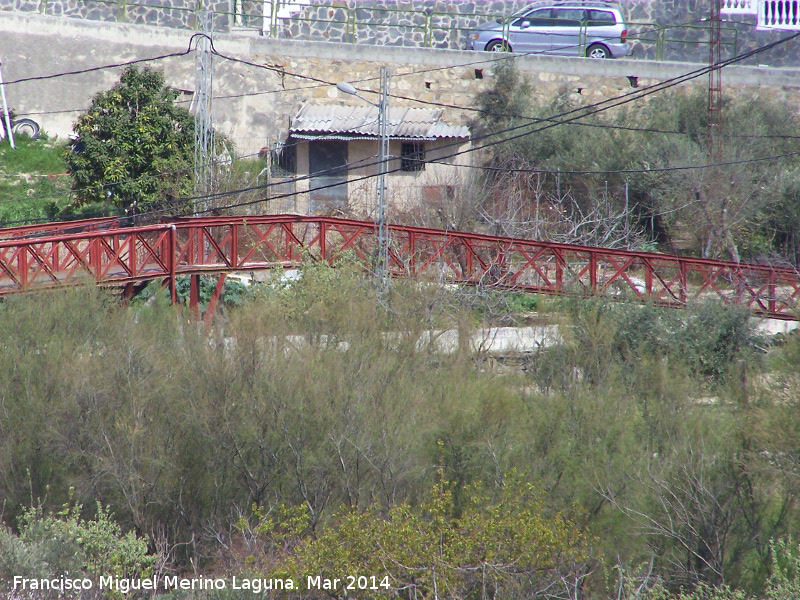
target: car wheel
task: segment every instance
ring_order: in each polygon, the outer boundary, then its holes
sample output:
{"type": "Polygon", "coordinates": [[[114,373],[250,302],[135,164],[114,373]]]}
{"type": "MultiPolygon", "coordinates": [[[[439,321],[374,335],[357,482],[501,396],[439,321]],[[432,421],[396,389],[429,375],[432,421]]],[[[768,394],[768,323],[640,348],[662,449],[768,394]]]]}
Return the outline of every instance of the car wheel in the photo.
{"type": "Polygon", "coordinates": [[[512,50],[510,45],[506,41],[502,40],[491,40],[485,47],[485,51],[492,52],[511,52],[512,50]]]}
{"type": "Polygon", "coordinates": [[[14,134],[22,136],[22,135],[26,135],[32,140],[38,139],[40,129],[39,125],[35,121],[25,118],[15,120],[12,127],[14,134]]]}
{"type": "Polygon", "coordinates": [[[590,58],[597,59],[604,59],[612,57],[609,51],[605,46],[598,44],[593,45],[589,46],[586,52],[586,56],[590,58]]]}

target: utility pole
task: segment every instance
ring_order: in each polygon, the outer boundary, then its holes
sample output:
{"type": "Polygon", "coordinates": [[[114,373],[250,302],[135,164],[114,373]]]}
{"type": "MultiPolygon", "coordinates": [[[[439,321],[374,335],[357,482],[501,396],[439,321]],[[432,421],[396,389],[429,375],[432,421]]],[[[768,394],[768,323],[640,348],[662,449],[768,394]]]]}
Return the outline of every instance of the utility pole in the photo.
{"type": "Polygon", "coordinates": [[[388,173],[389,145],[388,123],[389,119],[388,91],[389,85],[389,68],[383,65],[380,69],[380,100],[378,104],[374,103],[362,96],[352,84],[345,82],[338,83],[336,87],[339,91],[357,97],[378,109],[378,129],[379,133],[378,164],[378,179],[376,189],[376,203],[374,213],[375,232],[377,243],[377,248],[375,260],[375,273],[378,284],[378,296],[382,296],[386,290],[389,276],[389,232],[387,218],[386,177],[388,173]]]}
{"type": "Polygon", "coordinates": [[[387,132],[388,118],[388,103],[389,69],[383,65],[380,69],[380,97],[378,121],[380,134],[379,163],[380,172],[377,184],[376,205],[375,218],[378,248],[376,272],[379,283],[379,294],[385,292],[389,274],[389,236],[387,218],[386,185],[386,176],[388,172],[389,140],[387,132]]]}
{"type": "Polygon", "coordinates": [[[208,195],[213,191],[213,157],[214,153],[212,97],[213,83],[213,71],[211,45],[213,22],[213,13],[205,10],[202,14],[202,36],[197,37],[195,57],[195,96],[194,100],[195,116],[195,135],[194,158],[195,196],[205,196],[203,203],[199,208],[197,198],[194,202],[194,215],[207,211],[208,207],[208,195]]]}
{"type": "MultiPolygon", "coordinates": [[[[5,124],[5,129],[12,149],[16,149],[14,140],[9,111],[6,99],[4,83],[3,80],[1,67],[0,70],[0,95],[2,96],[3,110],[3,116],[5,124]]],[[[0,62],[0,67],[2,66],[2,62],[0,62]]]]}
{"type": "Polygon", "coordinates": [[[721,157],[721,148],[722,144],[721,133],[722,85],[722,74],[719,65],[721,61],[721,0],[710,0],[711,7],[710,24],[709,82],[708,91],[708,110],[709,114],[707,139],[708,147],[708,157],[709,163],[717,163],[721,157]]]}

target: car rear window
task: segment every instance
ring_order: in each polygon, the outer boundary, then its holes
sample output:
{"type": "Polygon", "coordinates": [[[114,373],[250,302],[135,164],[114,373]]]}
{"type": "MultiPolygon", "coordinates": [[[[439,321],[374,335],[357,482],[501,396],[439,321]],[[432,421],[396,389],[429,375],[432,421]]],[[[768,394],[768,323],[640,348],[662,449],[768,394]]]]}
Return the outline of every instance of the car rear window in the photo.
{"type": "Polygon", "coordinates": [[[605,25],[612,25],[616,24],[615,16],[612,12],[600,10],[594,10],[590,9],[588,12],[588,25],[594,25],[598,26],[605,25]]]}

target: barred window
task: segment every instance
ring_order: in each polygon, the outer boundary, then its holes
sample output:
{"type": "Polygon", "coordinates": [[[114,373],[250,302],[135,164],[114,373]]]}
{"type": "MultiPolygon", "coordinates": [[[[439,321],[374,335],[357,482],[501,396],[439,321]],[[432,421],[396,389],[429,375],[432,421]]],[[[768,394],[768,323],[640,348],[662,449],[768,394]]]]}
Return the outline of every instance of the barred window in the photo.
{"type": "Polygon", "coordinates": [[[420,142],[403,142],[401,146],[401,171],[420,171],[425,170],[425,150],[424,143],[420,142]]]}

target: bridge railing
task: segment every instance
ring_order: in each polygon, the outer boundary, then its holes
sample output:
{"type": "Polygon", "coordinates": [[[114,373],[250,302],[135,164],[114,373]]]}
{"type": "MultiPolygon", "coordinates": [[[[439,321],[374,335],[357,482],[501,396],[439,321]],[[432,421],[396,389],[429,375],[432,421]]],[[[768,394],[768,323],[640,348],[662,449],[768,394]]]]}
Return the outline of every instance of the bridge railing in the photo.
{"type": "MultiPolygon", "coordinates": [[[[655,253],[635,252],[395,225],[390,226],[389,266],[391,275],[442,283],[472,285],[547,294],[607,295],[613,297],[629,297],[673,307],[710,299],[749,307],[757,315],[796,321],[800,295],[800,273],[789,268],[680,257],[655,253]]],[[[174,299],[176,276],[295,267],[307,260],[335,262],[346,255],[369,270],[377,251],[374,223],[328,217],[304,217],[295,215],[251,216],[186,218],[151,226],[107,229],[40,237],[27,235],[0,239],[0,295],[92,282],[108,285],[120,285],[159,279],[169,284],[174,299]]]]}
{"type": "Polygon", "coordinates": [[[23,236],[38,237],[49,235],[66,234],[73,233],[118,227],[121,220],[117,217],[97,217],[99,218],[79,219],[66,221],[36,224],[2,228],[0,230],[0,239],[14,238],[23,236]]]}

